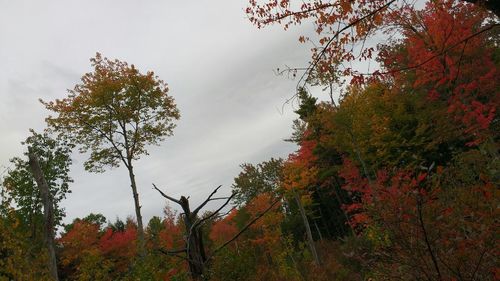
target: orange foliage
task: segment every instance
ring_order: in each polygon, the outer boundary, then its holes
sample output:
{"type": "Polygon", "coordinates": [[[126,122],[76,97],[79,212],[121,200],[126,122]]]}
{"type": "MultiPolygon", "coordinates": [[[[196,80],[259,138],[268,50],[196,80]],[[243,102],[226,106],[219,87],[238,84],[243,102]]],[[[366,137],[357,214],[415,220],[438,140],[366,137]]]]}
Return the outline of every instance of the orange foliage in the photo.
{"type": "Polygon", "coordinates": [[[229,240],[233,237],[238,233],[238,229],[235,224],[234,219],[237,214],[237,210],[232,210],[227,216],[220,220],[214,223],[210,231],[209,237],[213,241],[218,243],[222,243],[229,240]]]}
{"type": "Polygon", "coordinates": [[[63,265],[68,265],[78,261],[84,252],[89,251],[98,247],[99,241],[99,226],[85,221],[76,221],[74,224],[72,229],[61,237],[58,241],[64,248],[61,255],[61,260],[63,265]]]}
{"type": "MultiPolygon", "coordinates": [[[[266,251],[272,251],[272,246],[280,242],[281,234],[280,224],[283,219],[283,215],[277,204],[276,206],[265,214],[262,218],[258,220],[250,227],[257,235],[250,241],[258,245],[266,245],[266,251]]],[[[272,203],[273,198],[269,193],[264,193],[259,195],[248,203],[245,208],[248,213],[250,213],[252,217],[254,217],[266,210],[272,203]]]]}

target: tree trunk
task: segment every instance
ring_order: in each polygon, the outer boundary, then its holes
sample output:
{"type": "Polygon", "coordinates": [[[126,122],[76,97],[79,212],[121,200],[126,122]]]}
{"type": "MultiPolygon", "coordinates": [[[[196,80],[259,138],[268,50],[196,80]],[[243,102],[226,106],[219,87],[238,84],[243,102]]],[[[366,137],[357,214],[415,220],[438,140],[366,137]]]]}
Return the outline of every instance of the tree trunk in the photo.
{"type": "Polygon", "coordinates": [[[37,185],[40,190],[41,199],[43,204],[44,212],[44,238],[46,246],[48,251],[49,257],[48,266],[52,277],[55,281],[59,281],[58,276],[54,242],[54,215],[53,204],[48,185],[41,169],[36,155],[30,151],[28,155],[29,157],[29,162],[31,171],[37,183],[37,185]]]}
{"type": "Polygon", "coordinates": [[[306,232],[309,246],[314,259],[316,265],[320,265],[320,260],[318,255],[316,249],[312,235],[312,234],[309,222],[302,204],[300,199],[298,195],[294,189],[292,189],[293,194],[297,204],[298,204],[299,210],[303,220],[304,225],[306,229],[306,232]]]}
{"type": "Polygon", "coordinates": [[[201,228],[193,225],[194,221],[197,218],[191,212],[188,199],[182,196],[180,200],[180,204],[184,212],[184,217],[186,232],[186,250],[190,272],[193,280],[202,280],[205,268],[204,269],[206,260],[205,250],[203,244],[203,239],[202,235],[201,228]]]}
{"type": "Polygon", "coordinates": [[[130,161],[128,167],[128,168],[131,185],[134,200],[134,204],[135,208],[137,224],[138,244],[138,251],[140,256],[143,257],[145,256],[145,244],[143,224],[141,212],[141,208],[139,200],[139,196],[137,192],[137,188],[135,178],[135,176],[133,172],[133,167],[130,161]]]}

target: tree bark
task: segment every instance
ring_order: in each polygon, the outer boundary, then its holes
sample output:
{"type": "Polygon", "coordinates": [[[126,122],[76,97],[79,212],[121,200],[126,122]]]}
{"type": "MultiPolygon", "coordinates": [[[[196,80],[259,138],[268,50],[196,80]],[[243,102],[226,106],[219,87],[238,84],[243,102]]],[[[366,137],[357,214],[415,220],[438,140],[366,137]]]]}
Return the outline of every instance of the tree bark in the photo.
{"type": "Polygon", "coordinates": [[[293,188],[292,190],[293,194],[297,204],[298,204],[299,210],[303,220],[304,225],[306,229],[306,231],[308,242],[311,252],[311,253],[316,264],[317,265],[321,265],[320,260],[318,255],[316,249],[312,235],[312,234],[309,222],[305,212],[305,210],[300,200],[299,196],[293,188]]]}
{"type": "Polygon", "coordinates": [[[202,280],[205,268],[206,257],[202,239],[203,239],[201,230],[201,226],[194,226],[194,222],[196,219],[196,215],[191,212],[188,199],[186,197],[182,196],[179,201],[184,213],[184,219],[186,231],[186,249],[187,255],[191,276],[193,280],[202,280]]]}
{"type": "Polygon", "coordinates": [[[48,183],[47,183],[42,171],[36,155],[31,151],[29,151],[29,163],[31,171],[40,190],[41,199],[43,204],[44,212],[44,238],[49,257],[48,265],[51,275],[54,280],[58,281],[57,263],[56,259],[54,241],[54,216],[53,203],[52,198],[50,194],[48,183]]]}
{"type": "Polygon", "coordinates": [[[133,170],[133,167],[130,161],[127,168],[128,168],[131,185],[134,200],[134,204],[135,208],[137,224],[138,244],[138,251],[140,256],[143,257],[145,256],[145,246],[144,231],[142,217],[141,212],[141,208],[139,200],[139,196],[137,191],[137,187],[133,170]]]}

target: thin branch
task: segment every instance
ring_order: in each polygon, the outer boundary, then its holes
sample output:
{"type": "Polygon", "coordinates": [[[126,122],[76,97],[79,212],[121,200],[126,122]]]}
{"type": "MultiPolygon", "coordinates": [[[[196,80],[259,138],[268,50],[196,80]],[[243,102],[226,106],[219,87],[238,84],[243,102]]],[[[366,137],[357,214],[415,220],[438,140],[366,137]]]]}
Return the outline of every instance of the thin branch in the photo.
{"type": "Polygon", "coordinates": [[[215,198],[211,198],[210,201],[223,200],[225,200],[229,198],[230,197],[217,197],[215,198]]]}
{"type": "Polygon", "coordinates": [[[417,199],[417,205],[418,217],[420,226],[422,229],[424,237],[425,243],[426,245],[432,260],[434,266],[438,276],[438,280],[442,280],[442,278],[438,263],[435,255],[430,244],[429,238],[427,233],[423,219],[422,206],[423,202],[422,201],[423,199],[420,193],[417,199]]]}
{"type": "Polygon", "coordinates": [[[193,225],[193,227],[196,227],[200,225],[205,221],[211,218],[220,212],[230,201],[236,194],[237,193],[233,193],[231,196],[227,197],[227,199],[225,203],[223,204],[216,210],[209,215],[203,218],[197,222],[196,221],[193,225]]]}
{"type": "Polygon", "coordinates": [[[252,225],[263,216],[270,210],[279,202],[281,201],[281,198],[279,198],[271,204],[268,208],[258,215],[244,227],[234,236],[223,244],[215,249],[211,254],[206,260],[207,261],[208,261],[214,257],[217,252],[221,250],[229,244],[235,240],[252,225]]]}
{"type": "Polygon", "coordinates": [[[152,183],[153,187],[153,188],[157,190],[161,195],[167,199],[176,203],[180,205],[181,205],[181,202],[178,200],[174,198],[169,196],[164,193],[159,189],[158,189],[154,183],[153,184],[152,183]]]}
{"type": "Polygon", "coordinates": [[[488,249],[487,247],[486,247],[483,252],[482,252],[478,262],[471,277],[471,281],[473,281],[478,270],[482,262],[483,258],[486,253],[488,249]]]}
{"type": "Polygon", "coordinates": [[[200,204],[192,213],[195,217],[199,211],[210,201],[211,201],[211,197],[219,190],[222,185],[219,185],[207,198],[202,204],[200,204]]]}
{"type": "Polygon", "coordinates": [[[169,256],[173,256],[187,261],[189,262],[190,260],[189,258],[173,253],[171,253],[162,249],[159,249],[157,250],[164,254],[169,256]]]}
{"type": "Polygon", "coordinates": [[[188,250],[185,248],[180,249],[167,250],[159,249],[164,253],[169,254],[173,254],[184,253],[188,250]]]}
{"type": "Polygon", "coordinates": [[[420,63],[415,65],[404,67],[398,69],[382,72],[366,73],[362,73],[362,75],[376,75],[391,74],[412,69],[417,68],[426,64],[436,58],[446,53],[452,49],[469,40],[472,38],[492,29],[500,26],[500,24],[496,23],[489,26],[477,32],[472,34],[465,38],[459,41],[440,52],[420,63]]]}
{"type": "Polygon", "coordinates": [[[303,14],[305,14],[319,10],[320,10],[335,6],[335,4],[323,4],[321,5],[317,5],[316,7],[293,12],[291,11],[284,13],[273,18],[268,18],[270,19],[256,21],[257,23],[262,24],[268,24],[274,22],[278,22],[278,23],[283,19],[294,16],[300,16],[303,14]]]}
{"type": "Polygon", "coordinates": [[[351,22],[342,28],[337,32],[335,34],[327,43],[317,57],[309,66],[307,71],[302,75],[297,84],[297,88],[299,88],[300,83],[303,81],[307,74],[308,77],[309,76],[311,72],[317,65],[326,52],[331,43],[336,39],[337,39],[340,34],[346,30],[354,26],[368,18],[371,17],[377,13],[391,5],[392,3],[396,2],[396,0],[392,0],[387,3],[377,9],[376,9],[364,16],[351,22]]]}
{"type": "Polygon", "coordinates": [[[215,219],[224,217],[230,213],[237,208],[234,206],[226,212],[219,214],[218,213],[216,217],[215,218],[215,219]]]}

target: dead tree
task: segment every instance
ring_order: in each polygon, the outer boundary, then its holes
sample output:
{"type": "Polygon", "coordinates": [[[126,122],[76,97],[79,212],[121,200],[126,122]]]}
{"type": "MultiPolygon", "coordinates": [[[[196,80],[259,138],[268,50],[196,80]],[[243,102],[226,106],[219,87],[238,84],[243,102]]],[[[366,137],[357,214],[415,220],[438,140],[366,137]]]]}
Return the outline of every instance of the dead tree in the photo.
{"type": "Polygon", "coordinates": [[[275,200],[268,208],[258,215],[245,226],[233,237],[213,250],[208,258],[203,244],[202,227],[203,223],[219,215],[220,211],[229,204],[230,200],[237,194],[233,193],[227,197],[213,197],[221,186],[219,186],[196,208],[191,212],[188,199],[182,195],[180,199],[172,198],[164,193],[153,184],[153,187],[165,198],[180,205],[183,211],[183,217],[185,225],[185,247],[181,249],[169,250],[159,250],[165,254],[175,256],[184,259],[188,262],[190,273],[193,280],[202,280],[207,276],[204,276],[208,263],[215,255],[218,252],[235,240],[254,223],[263,216],[282,199],[275,200]],[[226,200],[217,210],[202,218],[197,217],[199,212],[209,201],[226,200]]]}
{"type": "Polygon", "coordinates": [[[57,265],[55,252],[54,239],[54,216],[53,203],[48,184],[41,169],[37,156],[30,150],[28,155],[30,168],[39,189],[41,198],[43,204],[44,212],[44,238],[46,247],[48,251],[49,257],[48,265],[51,275],[54,280],[58,281],[57,265]]]}

